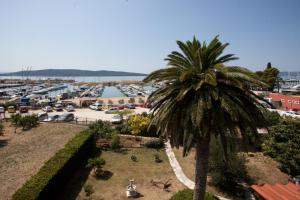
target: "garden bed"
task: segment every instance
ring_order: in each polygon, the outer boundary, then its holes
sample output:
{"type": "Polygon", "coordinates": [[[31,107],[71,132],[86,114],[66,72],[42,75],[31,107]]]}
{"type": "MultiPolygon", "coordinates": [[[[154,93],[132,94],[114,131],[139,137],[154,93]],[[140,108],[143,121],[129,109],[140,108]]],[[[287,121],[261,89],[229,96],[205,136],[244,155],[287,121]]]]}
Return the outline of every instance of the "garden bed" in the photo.
{"type": "MultiPolygon", "coordinates": [[[[116,200],[127,199],[126,194],[126,186],[128,185],[129,179],[134,179],[137,189],[140,194],[139,199],[168,199],[178,191],[185,188],[176,178],[164,150],[157,150],[145,148],[130,148],[126,149],[122,149],[120,152],[108,151],[103,151],[100,157],[105,159],[106,163],[103,168],[107,176],[98,178],[95,177],[92,170],[85,181],[85,184],[91,184],[95,191],[92,195],[92,199],[112,199],[116,200]],[[162,190],[163,184],[159,184],[155,187],[151,182],[151,180],[165,182],[169,180],[170,186],[167,191],[162,190]],[[155,161],[155,154],[159,155],[162,162],[157,164],[155,161]],[[131,160],[132,155],[136,155],[137,161],[135,162],[131,160]]],[[[77,192],[72,187],[81,175],[78,173],[78,177],[74,176],[74,180],[71,180],[68,190],[61,199],[67,199],[74,198],[74,192],[77,192]]],[[[86,199],[83,187],[77,196],[77,199],[86,199]]]]}

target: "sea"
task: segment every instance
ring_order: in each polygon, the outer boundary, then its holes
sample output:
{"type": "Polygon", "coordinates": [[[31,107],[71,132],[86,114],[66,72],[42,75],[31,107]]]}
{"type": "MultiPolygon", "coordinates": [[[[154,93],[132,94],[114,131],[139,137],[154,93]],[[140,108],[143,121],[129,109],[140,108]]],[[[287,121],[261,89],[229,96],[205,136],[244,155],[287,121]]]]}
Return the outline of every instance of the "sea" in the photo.
{"type": "Polygon", "coordinates": [[[0,79],[25,79],[38,80],[57,79],[70,80],[74,80],[77,82],[94,82],[113,81],[132,80],[142,80],[146,77],[144,76],[75,76],[65,77],[57,76],[53,77],[47,76],[28,76],[24,77],[20,76],[0,76],[0,79]]]}

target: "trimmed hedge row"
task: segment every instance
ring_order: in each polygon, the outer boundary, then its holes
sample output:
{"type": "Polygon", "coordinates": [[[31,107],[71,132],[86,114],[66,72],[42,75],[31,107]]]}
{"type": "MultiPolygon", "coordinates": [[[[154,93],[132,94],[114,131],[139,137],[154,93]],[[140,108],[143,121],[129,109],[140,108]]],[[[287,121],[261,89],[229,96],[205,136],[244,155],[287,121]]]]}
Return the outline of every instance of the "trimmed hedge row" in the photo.
{"type": "MultiPolygon", "coordinates": [[[[173,195],[170,199],[171,200],[192,200],[193,198],[193,190],[187,189],[183,189],[185,190],[182,190],[173,195]]],[[[218,198],[214,197],[214,195],[210,193],[206,192],[205,197],[204,199],[207,200],[218,200],[218,198]]]]}
{"type": "Polygon", "coordinates": [[[83,131],[77,135],[66,144],[64,148],[59,151],[51,158],[44,165],[40,170],[23,185],[20,189],[16,191],[12,198],[14,200],[22,200],[51,199],[55,199],[55,195],[60,192],[63,187],[79,166],[86,163],[85,162],[88,158],[90,154],[92,154],[95,146],[93,134],[88,131],[83,131]]]}

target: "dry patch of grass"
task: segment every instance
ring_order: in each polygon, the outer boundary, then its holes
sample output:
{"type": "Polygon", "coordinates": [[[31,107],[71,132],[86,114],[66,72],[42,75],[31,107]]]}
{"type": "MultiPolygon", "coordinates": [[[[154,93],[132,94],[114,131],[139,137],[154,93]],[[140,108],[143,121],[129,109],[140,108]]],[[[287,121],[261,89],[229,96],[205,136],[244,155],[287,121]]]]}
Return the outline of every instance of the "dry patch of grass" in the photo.
{"type": "Polygon", "coordinates": [[[4,125],[4,136],[0,136],[0,180],[1,184],[0,191],[0,199],[10,199],[14,192],[23,185],[26,181],[28,179],[37,172],[44,163],[49,159],[73,137],[82,130],[86,128],[85,127],[78,125],[52,123],[46,124],[41,124],[37,127],[27,131],[22,131],[18,129],[17,133],[14,133],[14,127],[10,126],[10,123],[6,122],[4,125]]]}
{"type": "Polygon", "coordinates": [[[256,184],[261,184],[268,183],[270,184],[281,183],[285,184],[288,183],[289,176],[286,174],[280,171],[278,167],[278,163],[274,160],[271,158],[267,156],[265,156],[261,153],[252,153],[248,154],[245,155],[247,155],[246,160],[246,165],[248,173],[253,180],[256,184]]]}
{"type": "MultiPolygon", "coordinates": [[[[164,151],[157,151],[152,149],[142,148],[131,148],[133,149],[128,149],[122,153],[118,153],[111,151],[103,151],[101,157],[106,160],[106,165],[104,166],[104,170],[108,171],[110,175],[106,180],[95,178],[91,172],[86,183],[92,184],[96,192],[92,196],[93,199],[103,199],[108,200],[112,199],[116,200],[127,199],[126,194],[126,188],[129,179],[134,179],[138,191],[141,195],[140,199],[146,199],[151,200],[156,199],[167,200],[175,193],[180,190],[185,188],[176,178],[174,173],[172,170],[167,157],[164,151]],[[164,182],[170,179],[171,185],[168,192],[160,188],[153,186],[151,182],[151,179],[164,182]],[[158,154],[162,161],[160,164],[155,162],[154,154],[158,154]],[[131,155],[135,155],[137,158],[137,162],[131,161],[131,155]]],[[[83,199],[85,195],[83,191],[81,191],[77,199],[83,199]]]]}
{"type": "MultiPolygon", "coordinates": [[[[271,184],[280,183],[284,184],[288,182],[288,175],[280,171],[278,167],[278,163],[274,160],[268,156],[264,156],[262,153],[258,152],[259,153],[254,153],[244,154],[246,158],[246,163],[247,171],[250,177],[254,182],[256,184],[260,184],[267,183],[271,184]]],[[[195,152],[193,148],[190,153],[187,157],[182,157],[182,149],[177,149],[173,148],[174,152],[178,161],[187,177],[194,181],[195,171],[194,173],[195,165],[195,152]]],[[[208,186],[208,191],[215,190],[213,187],[208,186]]]]}

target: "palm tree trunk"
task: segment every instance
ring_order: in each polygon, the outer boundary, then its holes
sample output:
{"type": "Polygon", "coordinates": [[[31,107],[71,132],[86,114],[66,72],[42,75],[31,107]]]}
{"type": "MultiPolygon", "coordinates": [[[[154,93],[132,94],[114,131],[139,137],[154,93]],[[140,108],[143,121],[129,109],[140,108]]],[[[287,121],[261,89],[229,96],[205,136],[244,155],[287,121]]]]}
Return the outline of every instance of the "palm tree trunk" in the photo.
{"type": "Polygon", "coordinates": [[[208,135],[198,140],[196,144],[196,159],[195,178],[195,186],[194,191],[193,200],[204,200],[206,190],[206,186],[208,169],[209,148],[210,138],[210,134],[206,134],[208,135]]]}

